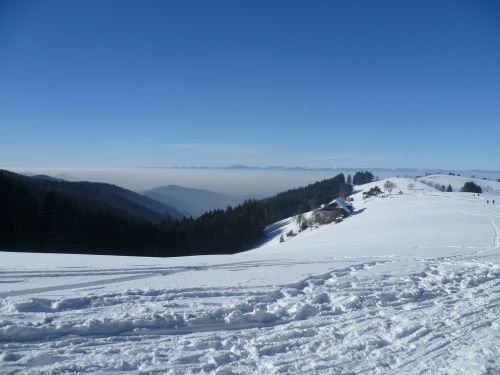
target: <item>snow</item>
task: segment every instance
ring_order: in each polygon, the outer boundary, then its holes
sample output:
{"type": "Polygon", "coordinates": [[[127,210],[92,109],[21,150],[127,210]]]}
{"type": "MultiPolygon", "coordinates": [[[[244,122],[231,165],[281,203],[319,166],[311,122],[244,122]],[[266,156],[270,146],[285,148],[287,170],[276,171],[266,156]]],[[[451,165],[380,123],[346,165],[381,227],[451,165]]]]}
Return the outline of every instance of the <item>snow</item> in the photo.
{"type": "Polygon", "coordinates": [[[500,182],[484,178],[485,179],[480,178],[464,176],[442,175],[432,175],[419,178],[418,180],[446,186],[451,185],[453,190],[454,191],[459,192],[465,183],[471,181],[478,185],[482,187],[483,193],[491,193],[495,195],[500,195],[500,182]]]}
{"type": "MultiPolygon", "coordinates": [[[[164,259],[152,258],[43,254],[0,253],[0,373],[47,374],[76,373],[182,374],[191,373],[240,374],[286,373],[453,374],[491,374],[500,372],[500,306],[500,207],[485,202],[499,196],[493,181],[487,181],[493,189],[479,197],[466,193],[442,193],[414,179],[394,178],[397,187],[389,197],[362,199],[362,192],[376,185],[383,187],[385,180],[357,187],[358,191],[354,196],[354,214],[340,223],[300,231],[293,217],[269,227],[267,240],[254,250],[230,256],[202,256],[164,259]],[[292,229],[295,236],[285,236],[292,229]]],[[[461,177],[437,176],[431,179],[441,184],[463,185],[461,177]]]]}

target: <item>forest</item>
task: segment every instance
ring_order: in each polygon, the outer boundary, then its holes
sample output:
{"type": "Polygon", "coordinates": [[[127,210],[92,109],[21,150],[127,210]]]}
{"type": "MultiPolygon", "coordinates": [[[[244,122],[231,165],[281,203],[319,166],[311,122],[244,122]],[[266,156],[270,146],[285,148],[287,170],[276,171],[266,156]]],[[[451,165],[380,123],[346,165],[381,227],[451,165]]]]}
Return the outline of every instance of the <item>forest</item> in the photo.
{"type": "Polygon", "coordinates": [[[238,206],[208,212],[196,219],[188,218],[177,219],[167,216],[159,222],[149,220],[102,201],[92,199],[57,188],[57,181],[52,184],[6,171],[0,171],[0,249],[8,251],[54,252],[150,256],[176,256],[202,254],[233,253],[249,249],[262,238],[266,226],[284,218],[308,211],[341,195],[348,196],[352,191],[351,185],[347,184],[343,174],[299,188],[289,190],[263,200],[248,200],[238,206]]]}

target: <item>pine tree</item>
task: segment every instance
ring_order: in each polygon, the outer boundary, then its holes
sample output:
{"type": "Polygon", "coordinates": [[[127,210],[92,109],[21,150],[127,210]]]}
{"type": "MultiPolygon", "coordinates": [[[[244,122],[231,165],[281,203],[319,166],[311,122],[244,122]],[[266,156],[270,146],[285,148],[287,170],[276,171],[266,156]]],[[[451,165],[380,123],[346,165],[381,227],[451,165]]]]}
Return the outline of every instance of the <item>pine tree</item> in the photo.
{"type": "Polygon", "coordinates": [[[478,185],[471,181],[465,183],[461,190],[462,192],[481,193],[482,193],[482,188],[478,185]]]}

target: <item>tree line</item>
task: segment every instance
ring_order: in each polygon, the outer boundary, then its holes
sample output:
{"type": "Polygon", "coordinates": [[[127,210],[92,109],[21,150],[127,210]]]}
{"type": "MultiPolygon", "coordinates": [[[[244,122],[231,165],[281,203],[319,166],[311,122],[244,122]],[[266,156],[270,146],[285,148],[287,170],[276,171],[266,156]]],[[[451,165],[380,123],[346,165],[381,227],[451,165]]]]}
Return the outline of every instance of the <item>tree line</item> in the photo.
{"type": "Polygon", "coordinates": [[[364,184],[369,183],[375,180],[374,176],[371,172],[367,171],[362,172],[360,171],[355,173],[352,179],[352,183],[355,185],[360,185],[364,184]]]}

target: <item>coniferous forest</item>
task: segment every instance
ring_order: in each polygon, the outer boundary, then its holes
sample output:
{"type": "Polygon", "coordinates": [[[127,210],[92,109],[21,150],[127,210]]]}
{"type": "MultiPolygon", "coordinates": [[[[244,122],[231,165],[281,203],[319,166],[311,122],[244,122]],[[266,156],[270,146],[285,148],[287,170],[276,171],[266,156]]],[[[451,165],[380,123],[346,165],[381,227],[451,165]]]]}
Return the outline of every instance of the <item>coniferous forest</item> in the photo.
{"type": "Polygon", "coordinates": [[[141,215],[122,210],[112,205],[58,188],[58,181],[48,184],[43,181],[5,171],[0,171],[0,249],[8,251],[27,251],[150,256],[175,256],[201,254],[232,253],[248,249],[261,239],[267,225],[290,216],[308,211],[341,195],[349,195],[353,188],[346,182],[343,174],[303,187],[290,190],[260,201],[248,200],[235,207],[207,212],[197,219],[188,218],[178,219],[167,216],[161,221],[149,220],[141,215]]]}
{"type": "Polygon", "coordinates": [[[374,176],[371,172],[367,171],[363,172],[359,171],[355,173],[353,177],[352,182],[354,185],[360,185],[364,184],[369,183],[375,180],[374,176]]]}

